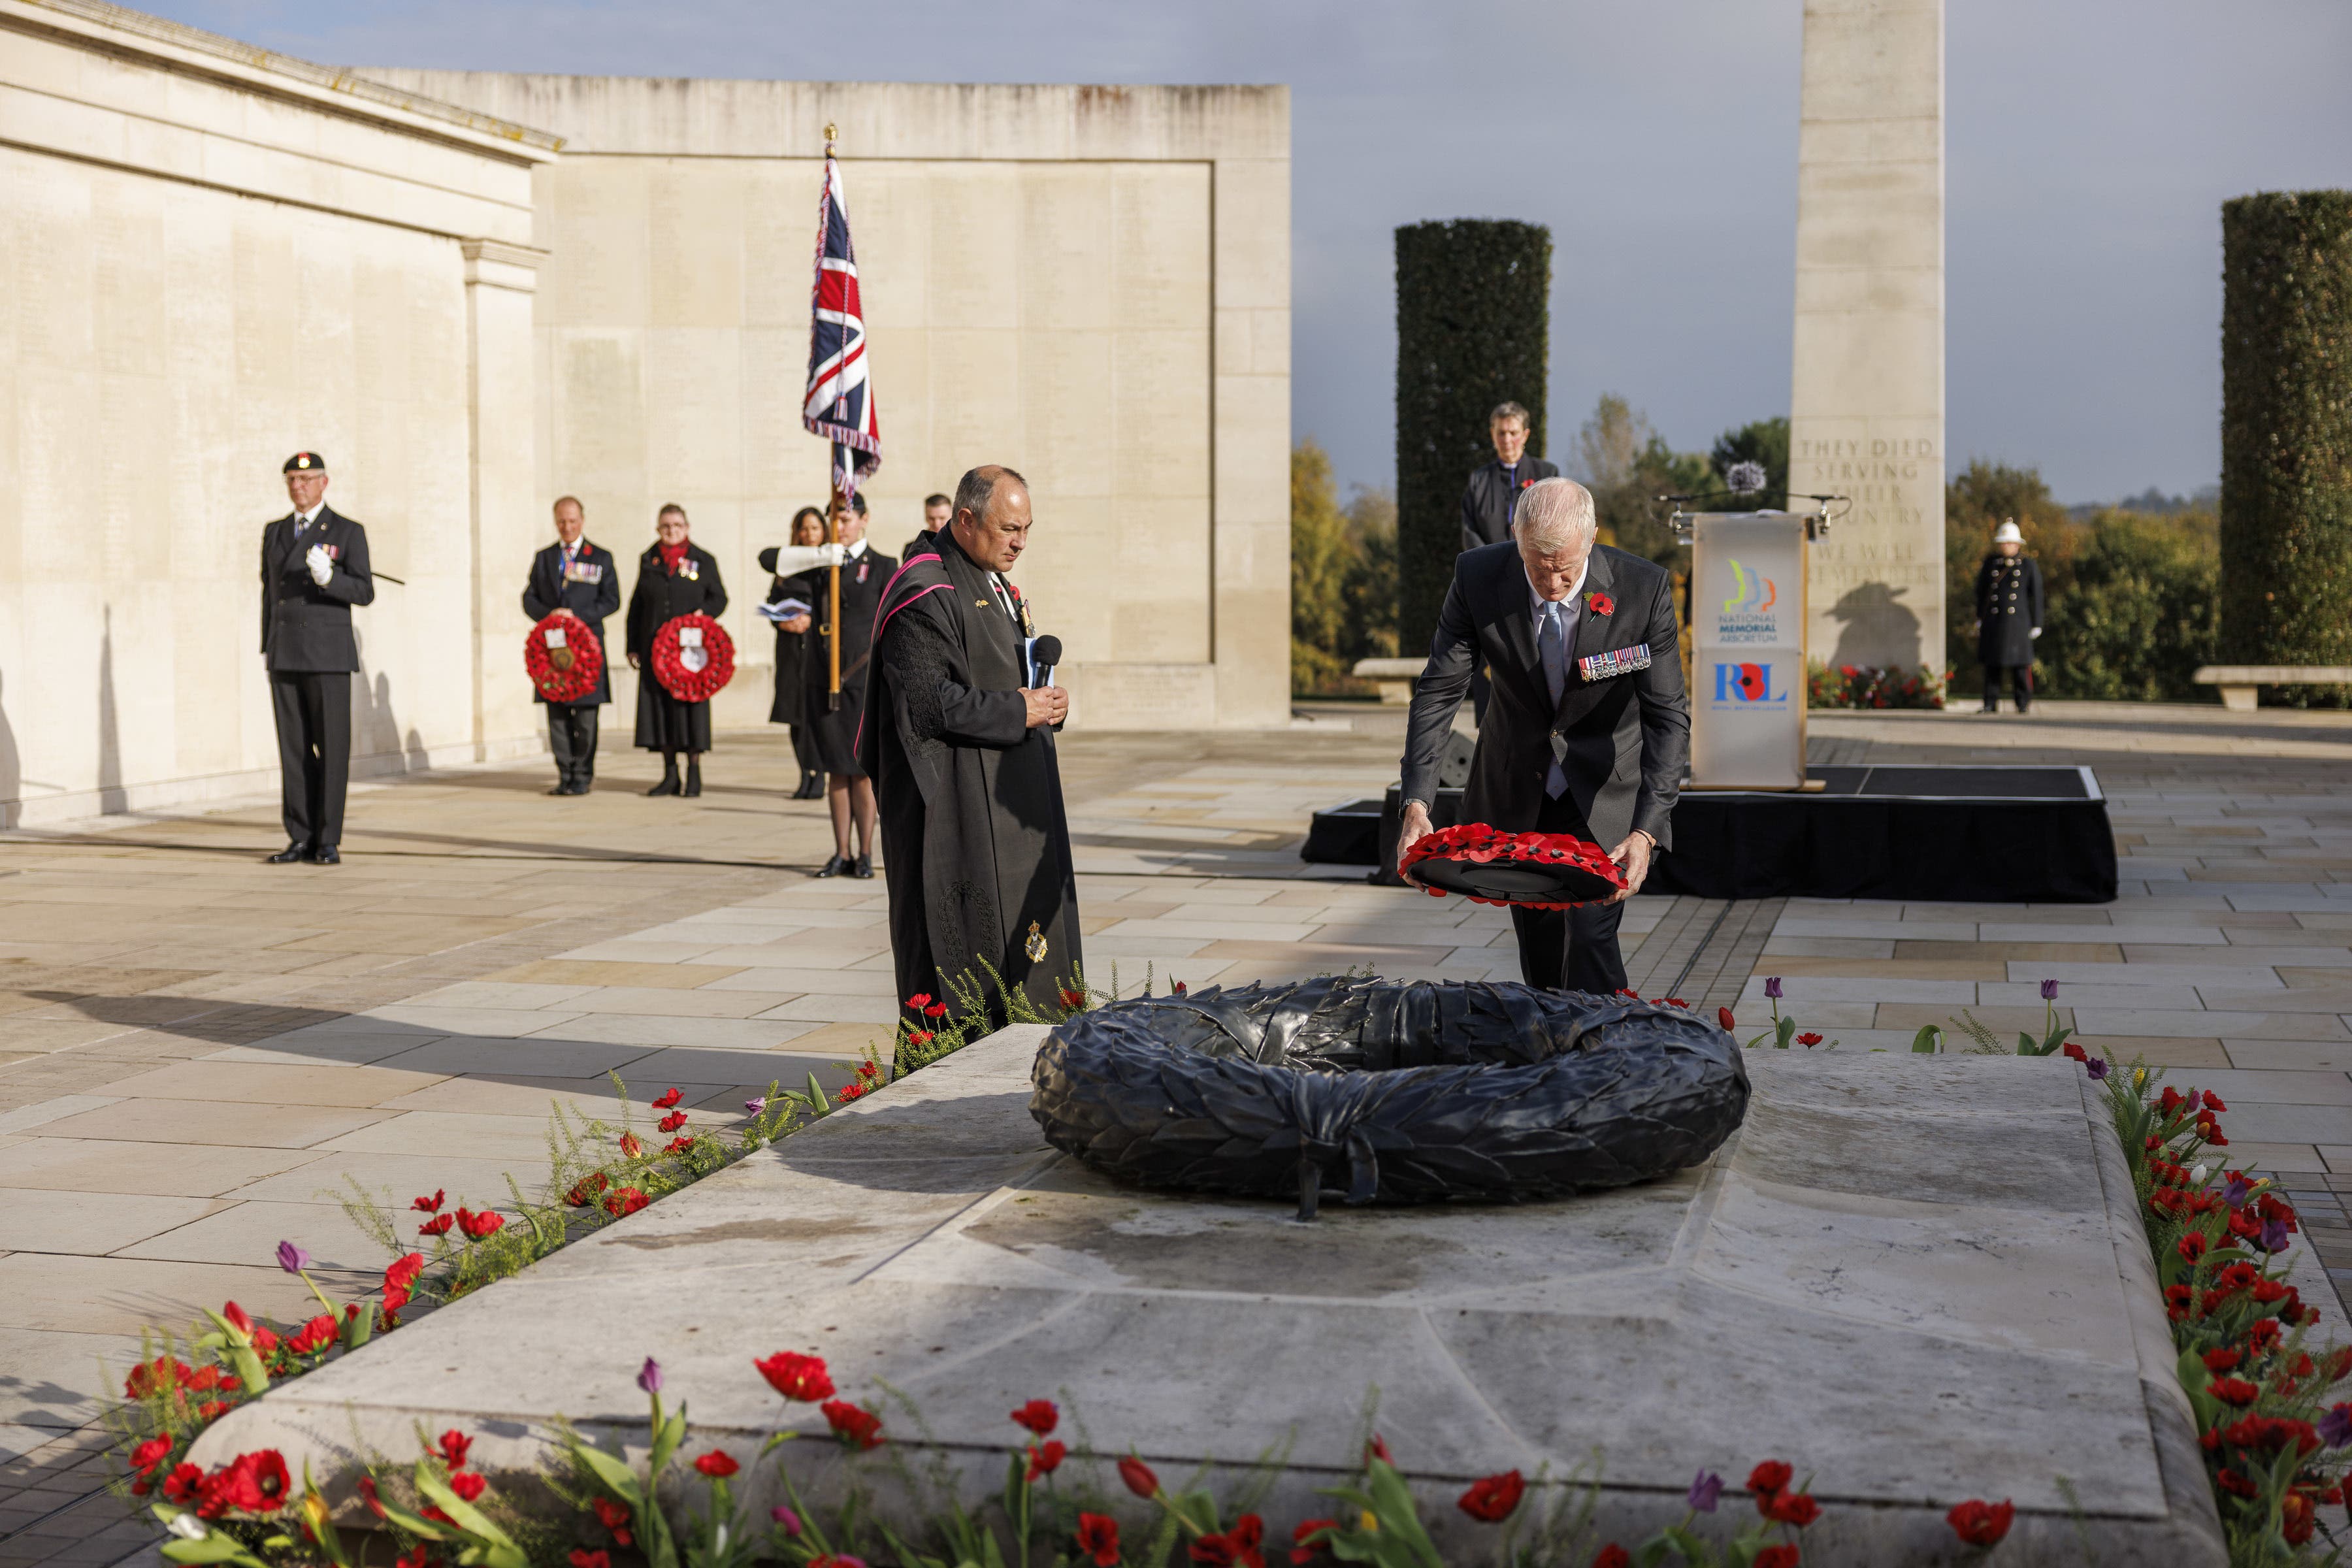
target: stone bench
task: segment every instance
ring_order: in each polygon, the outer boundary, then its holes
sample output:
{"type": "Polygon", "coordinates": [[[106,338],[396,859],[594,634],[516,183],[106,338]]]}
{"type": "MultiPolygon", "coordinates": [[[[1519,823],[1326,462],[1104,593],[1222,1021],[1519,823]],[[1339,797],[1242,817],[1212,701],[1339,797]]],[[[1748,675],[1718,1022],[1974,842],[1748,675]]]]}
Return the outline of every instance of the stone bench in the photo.
{"type": "Polygon", "coordinates": [[[1372,658],[1358,660],[1350,672],[1357,678],[1374,681],[1382,704],[1400,705],[1410,703],[1412,694],[1412,684],[1423,673],[1427,661],[1425,658],[1372,658]]]}
{"type": "Polygon", "coordinates": [[[2252,711],[2257,706],[2257,688],[2263,685],[2352,684],[2352,667],[2290,667],[2286,666],[2237,667],[2210,666],[2199,668],[2191,677],[2194,684],[2218,686],[2226,710],[2252,711]]]}

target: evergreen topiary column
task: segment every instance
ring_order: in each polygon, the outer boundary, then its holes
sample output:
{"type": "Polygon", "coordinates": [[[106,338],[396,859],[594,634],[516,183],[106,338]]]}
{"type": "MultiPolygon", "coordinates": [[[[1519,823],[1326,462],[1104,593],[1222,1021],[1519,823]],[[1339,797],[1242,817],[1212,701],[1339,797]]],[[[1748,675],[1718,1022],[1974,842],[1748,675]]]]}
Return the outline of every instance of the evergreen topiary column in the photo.
{"type": "MultiPolygon", "coordinates": [[[[2222,662],[2258,665],[2352,665],[2352,192],[2326,191],[2244,196],[2224,204],[2223,396],[2220,519],[2222,662]]],[[[2274,694],[2289,703],[2343,701],[2343,688],[2284,688],[2274,694]]]]}
{"type": "Polygon", "coordinates": [[[1402,226],[1395,233],[1398,342],[1396,411],[1400,653],[1416,657],[1426,651],[1460,546],[1460,504],[1470,472],[1494,457],[1488,434],[1488,414],[1501,401],[1517,401],[1529,411],[1528,457],[1543,457],[1548,364],[1548,305],[1551,246],[1547,227],[1515,221],[1465,220],[1402,226]]]}

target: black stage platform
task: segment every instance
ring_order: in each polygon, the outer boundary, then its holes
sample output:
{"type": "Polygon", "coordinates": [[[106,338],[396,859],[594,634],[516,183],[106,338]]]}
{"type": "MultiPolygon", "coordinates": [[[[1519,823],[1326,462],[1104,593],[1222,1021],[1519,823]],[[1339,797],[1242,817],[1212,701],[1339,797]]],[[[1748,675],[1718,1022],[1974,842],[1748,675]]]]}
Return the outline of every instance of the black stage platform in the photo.
{"type": "MultiPolygon", "coordinates": [[[[1824,788],[1807,792],[1687,791],[1674,811],[1675,851],[1659,857],[1643,890],[1724,899],[1791,896],[1984,902],[2105,902],[2116,895],[2116,858],[2103,793],[2087,766],[1828,765],[1807,770],[1824,788]]],[[[1396,786],[1383,799],[1353,801],[1316,814],[1301,857],[1309,862],[1373,866],[1372,880],[1395,885],[1396,786]]],[[[1431,812],[1437,827],[1456,822],[1461,792],[1443,789],[1431,812]]]]}

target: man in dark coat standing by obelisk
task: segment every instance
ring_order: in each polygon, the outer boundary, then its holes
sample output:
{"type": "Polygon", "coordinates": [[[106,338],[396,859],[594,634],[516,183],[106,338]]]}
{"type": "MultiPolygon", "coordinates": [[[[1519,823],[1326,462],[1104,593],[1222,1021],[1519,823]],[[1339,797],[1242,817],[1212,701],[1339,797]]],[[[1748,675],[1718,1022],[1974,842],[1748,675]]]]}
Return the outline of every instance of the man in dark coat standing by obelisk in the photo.
{"type": "Polygon", "coordinates": [[[858,754],[877,792],[897,981],[901,1003],[921,994],[955,1006],[959,981],[968,979],[984,992],[992,1023],[1003,1008],[989,970],[1049,1017],[1066,1010],[1061,993],[1083,984],[1075,878],[1052,731],[1068,714],[1068,693],[1050,683],[1025,601],[1004,577],[1026,547],[1033,519],[1025,479],[1009,468],[987,466],[967,472],[957,489],[950,522],[890,581],[875,618],[873,663],[858,754]]]}

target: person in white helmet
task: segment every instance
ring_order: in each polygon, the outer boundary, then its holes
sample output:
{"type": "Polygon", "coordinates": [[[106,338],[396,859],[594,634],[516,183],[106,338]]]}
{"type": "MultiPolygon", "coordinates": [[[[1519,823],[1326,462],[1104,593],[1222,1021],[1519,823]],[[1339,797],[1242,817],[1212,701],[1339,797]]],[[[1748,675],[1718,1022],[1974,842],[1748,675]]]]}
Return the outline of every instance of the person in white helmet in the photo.
{"type": "Polygon", "coordinates": [[[2034,640],[2041,636],[2045,605],[2042,578],[2037,563],[2023,554],[2022,534],[2014,518],[2003,521],[1993,536],[1993,552],[1985,558],[1977,578],[1976,595],[1979,655],[1984,672],[1983,713],[1998,712],[2002,672],[2008,670],[2016,710],[2021,714],[2030,710],[2033,690],[2034,640]]]}

